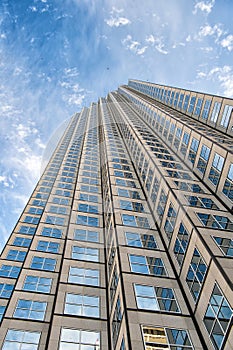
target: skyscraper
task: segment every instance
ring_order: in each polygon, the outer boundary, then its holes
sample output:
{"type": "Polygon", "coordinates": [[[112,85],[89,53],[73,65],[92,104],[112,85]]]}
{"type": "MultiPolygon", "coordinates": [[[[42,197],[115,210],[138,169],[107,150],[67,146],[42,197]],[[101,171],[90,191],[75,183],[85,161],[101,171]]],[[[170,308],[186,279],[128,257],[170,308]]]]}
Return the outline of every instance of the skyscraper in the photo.
{"type": "Polygon", "coordinates": [[[232,316],[233,298],[232,290],[233,224],[232,216],[233,188],[233,120],[232,116],[233,100],[217,96],[130,79],[128,84],[73,116],[12,233],[2,253],[0,263],[0,307],[2,318],[0,329],[0,349],[123,350],[158,350],[162,349],[179,350],[229,350],[233,348],[232,316]]]}

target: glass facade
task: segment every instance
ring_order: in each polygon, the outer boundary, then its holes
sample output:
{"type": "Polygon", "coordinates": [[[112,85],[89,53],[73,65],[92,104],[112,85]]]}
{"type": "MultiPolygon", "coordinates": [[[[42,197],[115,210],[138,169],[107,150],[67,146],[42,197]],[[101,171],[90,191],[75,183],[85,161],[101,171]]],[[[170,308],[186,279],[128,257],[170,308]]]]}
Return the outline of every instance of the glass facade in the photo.
{"type": "Polygon", "coordinates": [[[142,81],[130,80],[128,84],[100,99],[72,117],[9,239],[0,257],[0,349],[35,349],[146,350],[169,349],[190,350],[194,349],[215,350],[231,349],[232,329],[231,330],[233,298],[231,286],[232,279],[233,233],[232,200],[233,187],[232,120],[233,103],[231,99],[142,81]]]}

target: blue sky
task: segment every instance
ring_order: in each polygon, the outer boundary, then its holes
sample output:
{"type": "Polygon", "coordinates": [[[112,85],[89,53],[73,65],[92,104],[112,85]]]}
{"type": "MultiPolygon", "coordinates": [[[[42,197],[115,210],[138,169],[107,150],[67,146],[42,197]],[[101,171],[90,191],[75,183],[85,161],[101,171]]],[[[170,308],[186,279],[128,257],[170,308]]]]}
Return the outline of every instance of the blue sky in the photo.
{"type": "Polygon", "coordinates": [[[233,24],[232,20],[233,0],[168,0],[164,1],[148,0],[1,0],[0,7],[0,154],[0,249],[10,233],[40,176],[41,163],[51,136],[59,125],[84,106],[115,89],[121,84],[127,83],[128,78],[147,80],[158,83],[233,97],[233,24]]]}

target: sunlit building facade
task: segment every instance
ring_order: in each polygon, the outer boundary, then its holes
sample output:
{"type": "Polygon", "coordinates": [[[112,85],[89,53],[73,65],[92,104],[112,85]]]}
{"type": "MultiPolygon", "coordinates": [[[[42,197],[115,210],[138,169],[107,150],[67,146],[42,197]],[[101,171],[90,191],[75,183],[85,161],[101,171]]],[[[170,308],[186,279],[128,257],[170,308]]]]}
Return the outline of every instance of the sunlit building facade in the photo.
{"type": "Polygon", "coordinates": [[[194,350],[233,350],[232,316],[233,300],[232,286],[233,276],[233,218],[232,214],[233,198],[233,100],[221,97],[130,79],[128,85],[123,86],[73,116],[4,248],[0,260],[0,348],[4,350],[12,349],[109,350],[194,350]]]}

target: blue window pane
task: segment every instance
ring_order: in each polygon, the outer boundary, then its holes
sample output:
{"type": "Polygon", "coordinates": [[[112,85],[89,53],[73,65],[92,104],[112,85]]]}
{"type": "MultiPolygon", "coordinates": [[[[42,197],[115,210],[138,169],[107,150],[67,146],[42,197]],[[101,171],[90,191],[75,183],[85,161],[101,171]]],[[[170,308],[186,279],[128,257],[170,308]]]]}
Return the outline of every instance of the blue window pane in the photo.
{"type": "Polygon", "coordinates": [[[14,250],[9,250],[9,251],[6,258],[8,260],[18,261],[22,262],[24,261],[26,256],[26,252],[22,251],[14,250]]]}
{"type": "Polygon", "coordinates": [[[37,246],[37,250],[40,251],[48,252],[53,253],[57,253],[59,250],[59,245],[60,247],[59,243],[44,241],[39,241],[37,246]]]}
{"type": "Polygon", "coordinates": [[[3,348],[3,350],[19,350],[17,349],[24,350],[37,350],[38,348],[40,337],[40,333],[38,332],[31,332],[12,329],[9,329],[7,332],[6,337],[4,341],[3,348]]]}
{"type": "Polygon", "coordinates": [[[2,283],[0,283],[0,298],[8,298],[6,299],[10,298],[12,292],[14,287],[14,285],[2,283]]]}
{"type": "Polygon", "coordinates": [[[62,230],[57,228],[54,228],[44,227],[41,233],[41,235],[48,237],[61,238],[62,236],[62,230]]]}
{"type": "Polygon", "coordinates": [[[6,308],[6,306],[0,306],[0,321],[1,321],[6,308]]]}
{"type": "Polygon", "coordinates": [[[31,239],[19,237],[16,237],[13,244],[14,245],[16,246],[29,247],[31,242],[31,239]]]}
{"type": "Polygon", "coordinates": [[[140,237],[140,235],[136,233],[126,232],[126,235],[127,245],[132,246],[138,247],[142,247],[142,243],[140,237]]]}
{"type": "Polygon", "coordinates": [[[38,256],[35,257],[34,256],[31,264],[31,268],[36,269],[38,269],[50,271],[54,271],[56,266],[56,260],[54,259],[46,258],[36,257],[38,256]]]}
{"type": "Polygon", "coordinates": [[[126,214],[122,214],[123,225],[129,226],[133,226],[135,227],[137,226],[135,217],[131,215],[126,214]]]}
{"type": "Polygon", "coordinates": [[[29,319],[40,320],[44,320],[45,313],[47,305],[47,303],[46,302],[42,302],[29,300],[20,299],[17,304],[16,307],[13,317],[20,318],[29,319]]]}
{"type": "Polygon", "coordinates": [[[19,230],[19,234],[20,233],[31,235],[34,235],[36,231],[36,228],[28,226],[21,226],[19,230]]]}
{"type": "Polygon", "coordinates": [[[3,277],[13,278],[17,278],[21,269],[20,267],[8,265],[2,265],[0,269],[0,276],[3,277]]]}

